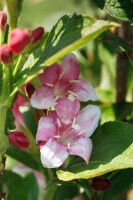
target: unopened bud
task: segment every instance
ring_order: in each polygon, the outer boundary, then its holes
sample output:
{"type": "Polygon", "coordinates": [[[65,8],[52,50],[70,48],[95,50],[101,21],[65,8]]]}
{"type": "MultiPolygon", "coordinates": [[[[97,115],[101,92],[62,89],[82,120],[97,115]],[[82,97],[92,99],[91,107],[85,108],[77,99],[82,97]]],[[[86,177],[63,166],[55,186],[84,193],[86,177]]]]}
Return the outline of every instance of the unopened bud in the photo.
{"type": "Polygon", "coordinates": [[[28,30],[26,29],[21,29],[18,28],[14,29],[11,33],[11,38],[10,47],[13,52],[17,54],[21,53],[24,49],[30,42],[31,41],[31,37],[28,30]]]}
{"type": "Polygon", "coordinates": [[[7,44],[5,44],[1,46],[0,49],[0,61],[4,63],[4,64],[8,64],[12,62],[13,54],[10,48],[7,44]]]}
{"type": "Polygon", "coordinates": [[[91,186],[94,190],[99,191],[105,191],[111,188],[111,181],[110,183],[109,179],[105,178],[100,178],[96,177],[98,178],[93,178],[91,186]]]}
{"type": "Polygon", "coordinates": [[[4,31],[6,27],[7,23],[7,16],[5,12],[4,11],[0,11],[0,28],[4,31]]]}
{"type": "Polygon", "coordinates": [[[31,83],[29,83],[25,85],[25,90],[28,97],[31,98],[32,94],[34,94],[35,88],[31,83]]]}
{"type": "Polygon", "coordinates": [[[25,149],[29,147],[30,143],[26,136],[21,132],[11,132],[9,135],[9,139],[10,143],[11,143],[17,147],[20,148],[25,149]]]}
{"type": "Polygon", "coordinates": [[[39,27],[35,29],[32,31],[31,39],[32,43],[35,43],[42,39],[42,38],[44,34],[44,28],[43,27],[39,27]]]}

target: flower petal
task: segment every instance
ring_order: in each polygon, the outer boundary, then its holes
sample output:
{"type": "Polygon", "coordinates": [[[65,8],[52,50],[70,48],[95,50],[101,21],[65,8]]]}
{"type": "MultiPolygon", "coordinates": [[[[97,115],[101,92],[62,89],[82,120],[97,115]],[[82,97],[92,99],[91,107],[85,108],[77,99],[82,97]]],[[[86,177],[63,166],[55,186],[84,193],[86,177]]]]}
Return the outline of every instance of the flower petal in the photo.
{"type": "Polygon", "coordinates": [[[91,84],[90,84],[83,80],[79,80],[79,83],[78,81],[76,82],[75,80],[75,83],[73,82],[70,87],[69,90],[73,92],[75,95],[77,100],[81,101],[85,101],[84,102],[89,100],[93,100],[94,101],[98,99],[96,94],[91,84]]]}
{"type": "Polygon", "coordinates": [[[59,118],[63,123],[67,124],[72,123],[72,122],[74,118],[75,117],[76,117],[78,113],[80,108],[80,104],[79,101],[75,100],[76,101],[70,101],[70,100],[66,98],[63,98],[58,100],[58,104],[55,106],[57,114],[59,118]]]}
{"type": "Polygon", "coordinates": [[[80,71],[80,67],[77,59],[75,55],[71,53],[72,54],[70,54],[66,56],[62,59],[62,62],[60,66],[62,70],[60,74],[60,79],[61,79],[67,82],[71,80],[75,80],[79,78],[80,71]]]}
{"type": "Polygon", "coordinates": [[[54,64],[46,68],[45,69],[43,73],[39,75],[39,78],[42,84],[53,84],[51,85],[55,84],[55,83],[57,80],[59,76],[60,68],[58,64],[54,64]]]}
{"type": "Polygon", "coordinates": [[[56,102],[54,100],[54,96],[51,89],[48,86],[44,85],[39,88],[40,89],[35,90],[34,94],[31,97],[31,101],[30,101],[32,106],[39,109],[46,109],[50,107],[54,107],[56,104],[56,102]]]}
{"type": "Polygon", "coordinates": [[[79,113],[75,121],[76,124],[79,124],[80,128],[80,133],[87,137],[90,137],[93,133],[97,127],[98,126],[98,122],[100,118],[101,113],[99,107],[95,105],[89,105],[87,106],[79,112],[79,113]]]}
{"type": "Polygon", "coordinates": [[[41,151],[41,161],[44,167],[51,168],[56,168],[62,165],[65,160],[66,160],[69,155],[67,151],[67,147],[66,147],[63,145],[59,144],[56,140],[51,139],[41,148],[40,153],[41,151]]]}
{"type": "Polygon", "coordinates": [[[54,136],[56,133],[56,126],[54,121],[55,120],[50,117],[41,117],[41,120],[40,118],[39,122],[36,138],[36,142],[38,143],[40,141],[47,141],[51,138],[54,138],[54,136]]]}
{"type": "Polygon", "coordinates": [[[88,165],[88,163],[92,150],[92,142],[90,138],[81,137],[79,138],[75,138],[75,139],[74,143],[70,145],[69,151],[68,151],[70,155],[75,155],[79,156],[83,158],[88,165]]]}

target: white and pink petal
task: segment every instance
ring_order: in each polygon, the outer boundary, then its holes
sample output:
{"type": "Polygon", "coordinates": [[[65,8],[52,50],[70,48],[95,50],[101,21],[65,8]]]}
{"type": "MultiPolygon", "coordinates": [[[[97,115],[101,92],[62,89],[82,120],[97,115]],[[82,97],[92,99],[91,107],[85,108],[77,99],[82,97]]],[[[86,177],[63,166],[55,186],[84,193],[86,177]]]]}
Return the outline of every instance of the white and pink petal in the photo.
{"type": "Polygon", "coordinates": [[[66,160],[69,155],[67,149],[67,147],[59,143],[55,140],[54,139],[50,139],[40,150],[41,156],[41,161],[44,167],[51,168],[56,168],[62,165],[65,160],[66,160]]]}
{"type": "Polygon", "coordinates": [[[72,144],[71,143],[69,148],[68,151],[70,155],[76,155],[82,157],[85,161],[87,165],[92,151],[92,142],[90,138],[82,137],[78,137],[80,138],[75,138],[74,142],[72,144]]]}
{"type": "Polygon", "coordinates": [[[75,80],[79,78],[80,71],[80,67],[77,59],[75,55],[71,53],[72,54],[70,54],[66,56],[62,59],[62,62],[60,66],[62,70],[61,69],[60,75],[60,79],[61,79],[66,82],[70,81],[71,80],[75,80]]]}
{"type": "Polygon", "coordinates": [[[41,117],[39,121],[38,128],[36,136],[36,142],[38,143],[40,141],[47,141],[51,138],[55,138],[54,137],[56,134],[56,126],[53,118],[49,117],[41,117]]]}
{"type": "Polygon", "coordinates": [[[45,69],[43,73],[39,75],[39,78],[42,84],[46,84],[50,86],[51,84],[51,86],[55,84],[59,77],[60,70],[61,70],[59,65],[58,64],[54,64],[46,68],[45,69]]]}
{"type": "Polygon", "coordinates": [[[92,101],[98,100],[98,98],[93,87],[92,86],[92,85],[83,80],[76,80],[78,81],[73,82],[75,81],[71,81],[70,80],[71,84],[69,88],[69,91],[73,93],[74,94],[75,94],[76,99],[80,101],[84,101],[85,102],[89,100],[94,100],[92,101]]]}
{"type": "Polygon", "coordinates": [[[57,114],[59,118],[63,123],[67,124],[72,123],[72,122],[74,118],[75,117],[76,117],[78,113],[80,108],[80,104],[79,101],[75,100],[74,101],[70,101],[70,100],[66,98],[63,98],[58,100],[58,104],[55,106],[57,114]]]}
{"type": "Polygon", "coordinates": [[[56,104],[55,100],[54,102],[54,97],[52,89],[45,85],[42,86],[36,90],[35,91],[33,95],[32,94],[31,99],[30,101],[32,106],[39,109],[47,109],[51,107],[54,107],[56,104]]]}
{"type": "Polygon", "coordinates": [[[89,105],[87,106],[81,110],[79,112],[77,118],[76,116],[75,124],[78,124],[80,127],[80,134],[85,135],[83,136],[90,137],[92,135],[96,128],[97,128],[98,124],[101,114],[101,112],[98,106],[94,105],[89,105]]]}

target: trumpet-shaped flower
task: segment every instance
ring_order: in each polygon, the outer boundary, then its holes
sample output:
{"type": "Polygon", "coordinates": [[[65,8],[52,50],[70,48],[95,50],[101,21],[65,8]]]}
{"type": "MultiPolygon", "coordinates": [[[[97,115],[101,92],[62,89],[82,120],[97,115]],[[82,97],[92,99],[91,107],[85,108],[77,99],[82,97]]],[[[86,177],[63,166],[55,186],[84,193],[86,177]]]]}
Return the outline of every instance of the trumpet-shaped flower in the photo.
{"type": "Polygon", "coordinates": [[[62,59],[62,63],[60,65],[56,64],[53,65],[45,69],[44,73],[39,76],[42,86],[36,90],[35,91],[31,98],[31,105],[36,108],[41,109],[47,109],[50,107],[55,107],[55,109],[58,104],[60,104],[60,99],[62,98],[66,98],[73,102],[78,100],[79,101],[97,100],[97,97],[95,92],[92,86],[83,80],[79,79],[79,77],[80,69],[79,64],[74,54],[69,54],[71,55],[66,56],[62,59]]]}
{"type": "Polygon", "coordinates": [[[98,106],[93,105],[89,105],[77,113],[73,118],[72,123],[66,124],[63,123],[59,118],[56,112],[57,111],[50,111],[48,117],[43,117],[40,119],[37,133],[36,138],[37,143],[40,142],[43,144],[40,149],[41,157],[41,161],[44,166],[50,168],[55,168],[61,166],[64,161],[66,160],[69,155],[76,155],[81,157],[86,161],[84,162],[88,163],[91,153],[92,149],[92,143],[90,138],[89,138],[93,133],[98,125],[98,123],[100,116],[100,111],[98,107],[98,106]]]}

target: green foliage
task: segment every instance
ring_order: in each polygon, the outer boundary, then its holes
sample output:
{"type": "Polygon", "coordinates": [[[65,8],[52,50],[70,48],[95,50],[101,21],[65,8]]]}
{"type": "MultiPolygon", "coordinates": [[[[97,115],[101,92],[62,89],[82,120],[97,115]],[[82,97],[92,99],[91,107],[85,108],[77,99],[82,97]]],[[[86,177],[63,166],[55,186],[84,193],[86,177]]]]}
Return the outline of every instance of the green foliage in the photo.
{"type": "Polygon", "coordinates": [[[118,198],[119,195],[121,195],[128,190],[133,182],[133,169],[127,169],[123,170],[115,172],[111,179],[110,178],[111,184],[111,189],[105,192],[102,199],[105,200],[113,200],[117,198],[118,198]]]}
{"type": "Polygon", "coordinates": [[[35,110],[31,107],[30,106],[29,110],[24,111],[22,114],[24,121],[27,127],[32,133],[35,137],[37,130],[37,128],[38,124],[37,119],[35,112],[35,110]]]}
{"type": "Polygon", "coordinates": [[[7,200],[37,200],[38,198],[39,191],[37,181],[36,183],[36,179],[34,175],[35,174],[30,174],[23,178],[17,174],[10,171],[5,171],[2,177],[3,188],[8,194],[7,200]]]}
{"type": "Polygon", "coordinates": [[[133,2],[130,0],[99,0],[101,1],[97,0],[94,0],[94,1],[98,7],[102,9],[110,15],[115,18],[118,19],[125,21],[128,21],[133,20],[133,2]]]}
{"type": "Polygon", "coordinates": [[[84,45],[95,38],[104,31],[112,27],[116,27],[119,25],[118,24],[106,21],[100,20],[95,20],[95,19],[88,16],[77,15],[76,14],[72,15],[66,15],[61,18],[53,28],[50,33],[46,41],[45,49],[44,47],[34,51],[33,52],[29,57],[24,66],[19,74],[19,77],[17,77],[17,81],[14,85],[14,89],[11,95],[15,93],[17,91],[18,87],[22,86],[24,83],[30,80],[34,77],[39,73],[40,73],[43,68],[52,64],[59,61],[62,57],[74,50],[84,45]]]}
{"type": "Polygon", "coordinates": [[[44,192],[48,194],[52,192],[53,190],[54,192],[52,199],[53,200],[66,200],[71,199],[75,196],[77,196],[79,191],[78,190],[77,184],[76,183],[71,181],[72,182],[64,182],[57,179],[54,180],[47,185],[44,191],[44,192]]]}
{"type": "Polygon", "coordinates": [[[32,154],[24,150],[18,149],[20,148],[10,147],[9,149],[8,147],[7,154],[8,155],[22,163],[31,168],[35,170],[38,170],[39,172],[40,168],[40,163],[37,162],[32,154]]]}
{"type": "Polygon", "coordinates": [[[77,163],[75,164],[71,164],[66,171],[59,170],[57,173],[59,179],[66,181],[81,178],[86,179],[98,176],[114,170],[128,168],[133,167],[133,156],[132,158],[133,150],[133,127],[131,124],[119,122],[108,122],[103,125],[98,129],[96,131],[93,137],[92,136],[93,144],[93,150],[88,167],[84,162],[77,163]]]}

